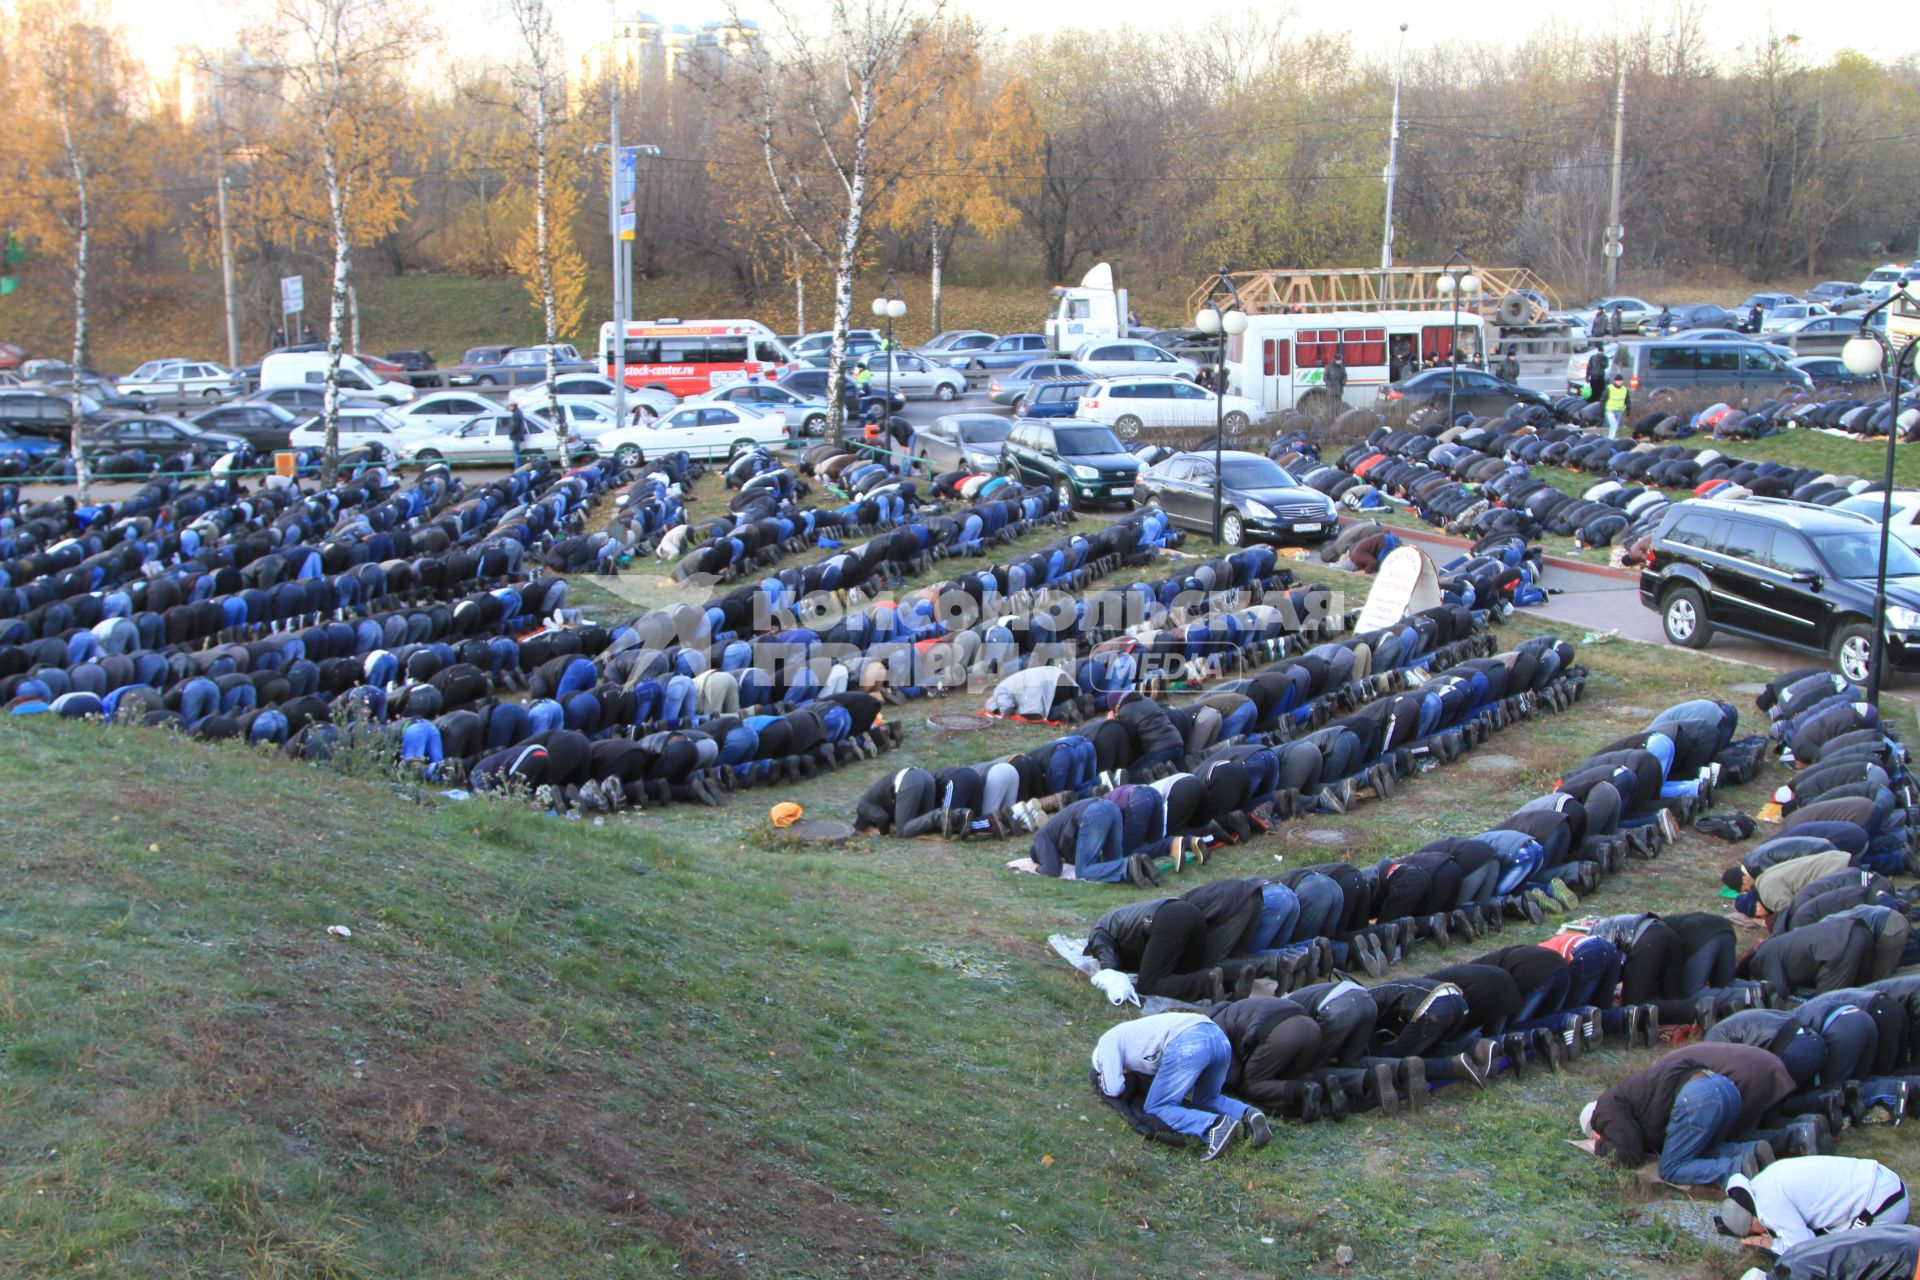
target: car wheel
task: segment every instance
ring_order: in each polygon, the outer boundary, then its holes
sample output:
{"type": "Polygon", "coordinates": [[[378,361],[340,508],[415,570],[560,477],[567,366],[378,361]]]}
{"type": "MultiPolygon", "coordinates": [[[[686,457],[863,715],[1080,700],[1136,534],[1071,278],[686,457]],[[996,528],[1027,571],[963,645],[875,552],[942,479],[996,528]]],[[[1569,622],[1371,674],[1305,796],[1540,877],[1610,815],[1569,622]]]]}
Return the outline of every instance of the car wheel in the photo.
{"type": "Polygon", "coordinates": [[[1074,508],[1074,499],[1072,487],[1069,482],[1063,479],[1057,482],[1055,487],[1056,503],[1057,510],[1063,512],[1071,512],[1074,508]]]}
{"type": "Polygon", "coordinates": [[[1223,545],[1237,548],[1243,544],[1245,533],[1243,521],[1239,513],[1229,510],[1222,515],[1220,540],[1223,545]]]}
{"type": "Polygon", "coordinates": [[[444,456],[438,451],[430,448],[419,450],[415,456],[416,460],[429,463],[441,461],[444,456]]]}
{"type": "Polygon", "coordinates": [[[631,444],[619,446],[615,455],[615,461],[620,467],[630,469],[640,466],[644,461],[644,454],[638,446],[631,444]]]}
{"type": "Polygon", "coordinates": [[[1114,430],[1119,437],[1126,440],[1131,440],[1137,437],[1142,425],[1142,420],[1135,415],[1127,414],[1118,418],[1114,424],[1114,430]]]}
{"type": "Polygon", "coordinates": [[[1249,418],[1245,413],[1237,412],[1232,412],[1225,415],[1223,421],[1227,433],[1236,437],[1244,433],[1249,425],[1249,418]]]}
{"type": "Polygon", "coordinates": [[[803,429],[806,435],[813,437],[823,437],[827,420],[825,415],[816,414],[806,418],[803,425],[803,429]]]}
{"type": "Polygon", "coordinates": [[[483,375],[475,378],[475,385],[490,387],[496,385],[496,379],[489,375],[483,375]]]}
{"type": "Polygon", "coordinates": [[[1711,637],[1712,630],[1706,614],[1704,599],[1694,587],[1681,586],[1668,593],[1662,605],[1663,627],[1668,640],[1675,645],[1697,649],[1705,647],[1711,637]]]}
{"type": "Polygon", "coordinates": [[[945,402],[950,402],[955,399],[958,393],[950,383],[942,382],[936,389],[936,399],[945,402]]]}
{"type": "Polygon", "coordinates": [[[1839,628],[1833,637],[1832,654],[1836,671],[1849,682],[1863,686],[1870,681],[1873,656],[1873,635],[1870,625],[1863,623],[1850,623],[1839,628]]]}
{"type": "Polygon", "coordinates": [[[734,440],[727,451],[727,461],[730,462],[743,452],[752,450],[755,446],[755,442],[746,438],[734,440]]]}
{"type": "Polygon", "coordinates": [[[1013,416],[1017,417],[1024,416],[1026,405],[1026,398],[1023,394],[1015,398],[1010,407],[1013,416]]]}
{"type": "Polygon", "coordinates": [[[202,392],[202,398],[208,402],[217,401],[220,397],[221,393],[218,389],[212,388],[208,388],[202,392]]]}

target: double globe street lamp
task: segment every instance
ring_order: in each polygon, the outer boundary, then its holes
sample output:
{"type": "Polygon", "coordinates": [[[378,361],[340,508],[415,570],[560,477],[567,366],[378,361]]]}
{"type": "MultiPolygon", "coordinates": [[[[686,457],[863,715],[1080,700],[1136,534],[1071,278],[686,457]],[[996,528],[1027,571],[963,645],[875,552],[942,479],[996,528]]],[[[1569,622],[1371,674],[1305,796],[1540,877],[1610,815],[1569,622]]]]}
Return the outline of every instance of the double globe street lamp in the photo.
{"type": "Polygon", "coordinates": [[[1906,301],[1916,320],[1920,320],[1920,291],[1903,275],[1886,298],[1860,315],[1860,333],[1845,344],[1841,359],[1855,376],[1866,377],[1878,373],[1890,388],[1890,408],[1886,423],[1886,445],[1882,490],[1881,524],[1866,700],[1877,708],[1886,656],[1887,600],[1886,589],[1895,479],[1895,456],[1901,430],[1902,372],[1913,367],[1916,348],[1920,348],[1920,322],[1905,325],[1907,340],[1896,350],[1891,337],[1884,337],[1871,326],[1871,318],[1897,301],[1906,301]]]}
{"type": "Polygon", "coordinates": [[[1478,295],[1482,282],[1473,272],[1463,250],[1457,248],[1443,266],[1435,287],[1443,297],[1452,297],[1452,319],[1449,356],[1447,425],[1451,428],[1455,422],[1455,401],[1460,362],[1458,349],[1460,304],[1463,296],[1478,295]]]}
{"type": "Polygon", "coordinates": [[[1216,424],[1213,486],[1212,535],[1216,544],[1223,538],[1223,474],[1222,461],[1224,418],[1224,359],[1228,337],[1239,337],[1247,331],[1249,321],[1236,286],[1223,265],[1209,285],[1203,303],[1196,316],[1195,327],[1216,339],[1216,356],[1211,390],[1216,403],[1216,424]]]}
{"type": "Polygon", "coordinates": [[[894,322],[904,317],[907,311],[906,303],[898,295],[897,281],[893,272],[888,272],[882,296],[872,299],[871,310],[874,316],[885,321],[885,404],[882,416],[884,427],[882,438],[889,441],[887,448],[892,452],[891,435],[893,408],[892,380],[897,350],[893,338],[894,322]]]}

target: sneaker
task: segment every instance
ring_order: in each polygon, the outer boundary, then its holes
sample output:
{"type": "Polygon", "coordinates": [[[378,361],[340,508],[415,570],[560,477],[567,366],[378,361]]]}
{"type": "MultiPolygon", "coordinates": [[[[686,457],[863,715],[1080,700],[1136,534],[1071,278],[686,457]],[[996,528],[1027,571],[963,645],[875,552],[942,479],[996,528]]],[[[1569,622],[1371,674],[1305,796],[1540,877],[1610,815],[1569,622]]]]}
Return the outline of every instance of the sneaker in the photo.
{"type": "Polygon", "coordinates": [[[1402,1086],[1405,1106],[1409,1112],[1417,1113],[1426,1110],[1430,1099],[1423,1059],[1416,1056],[1401,1059],[1402,1086]]]}
{"type": "Polygon", "coordinates": [[[1679,825],[1671,809],[1667,808],[1661,808],[1657,820],[1658,827],[1668,844],[1676,842],[1679,836],[1679,825]]]}
{"type": "Polygon", "coordinates": [[[1266,1115],[1258,1109],[1249,1109],[1242,1119],[1250,1145],[1255,1149],[1263,1148],[1271,1141],[1272,1135],[1270,1126],[1266,1115]]]}
{"type": "Polygon", "coordinates": [[[1568,914],[1579,908],[1579,899],[1568,885],[1562,879],[1555,877],[1550,880],[1548,892],[1562,904],[1568,914]]]}
{"type": "Polygon", "coordinates": [[[1347,807],[1336,794],[1335,789],[1331,787],[1323,787],[1316,798],[1317,804],[1323,811],[1338,814],[1343,814],[1347,812],[1347,807]]]}
{"type": "Polygon", "coordinates": [[[1517,895],[1508,900],[1514,904],[1519,915],[1535,925],[1543,923],[1546,914],[1539,902],[1529,895],[1517,895]]]}
{"type": "Polygon", "coordinates": [[[1202,1161],[1209,1161],[1222,1154],[1234,1137],[1239,1127],[1239,1121],[1233,1117],[1222,1115],[1205,1134],[1206,1150],[1202,1157],[1202,1161]]]}
{"type": "Polygon", "coordinates": [[[1536,905],[1540,911],[1555,915],[1566,915],[1568,910],[1563,902],[1536,887],[1527,890],[1525,896],[1528,901],[1536,905]]]}
{"type": "Polygon", "coordinates": [[[1529,1033],[1536,1062],[1546,1065],[1550,1073],[1558,1074],[1564,1065],[1566,1058],[1564,1046],[1559,1036],[1548,1028],[1535,1028],[1529,1033]]]}
{"type": "Polygon", "coordinates": [[[1450,1060],[1455,1078],[1470,1083],[1477,1089],[1484,1090],[1488,1077],[1492,1074],[1496,1047],[1492,1040],[1479,1040],[1469,1051],[1454,1055],[1450,1060]]]}

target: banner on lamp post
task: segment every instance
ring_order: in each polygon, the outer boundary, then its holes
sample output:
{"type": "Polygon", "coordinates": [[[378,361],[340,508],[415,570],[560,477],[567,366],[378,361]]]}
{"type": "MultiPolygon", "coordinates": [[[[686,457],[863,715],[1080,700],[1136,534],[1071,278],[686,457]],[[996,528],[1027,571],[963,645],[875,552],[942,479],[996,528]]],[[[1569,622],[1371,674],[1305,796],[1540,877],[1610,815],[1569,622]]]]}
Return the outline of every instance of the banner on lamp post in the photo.
{"type": "Polygon", "coordinates": [[[618,152],[616,189],[618,214],[618,228],[620,239],[634,240],[637,224],[637,160],[639,149],[623,147],[618,152]]]}

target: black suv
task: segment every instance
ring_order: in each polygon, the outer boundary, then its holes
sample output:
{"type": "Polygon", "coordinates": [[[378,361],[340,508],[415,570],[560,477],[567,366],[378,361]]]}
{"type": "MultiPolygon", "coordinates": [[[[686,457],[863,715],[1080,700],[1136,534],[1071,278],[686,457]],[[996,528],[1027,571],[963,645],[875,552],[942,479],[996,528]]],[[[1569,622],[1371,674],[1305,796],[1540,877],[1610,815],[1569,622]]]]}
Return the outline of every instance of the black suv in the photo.
{"type": "Polygon", "coordinates": [[[1002,472],[1024,484],[1043,484],[1055,490],[1060,510],[1067,511],[1078,505],[1132,505],[1140,468],[1139,459],[1127,452],[1106,424],[1068,418],[1051,420],[1017,420],[1000,454],[1002,472]]]}
{"type": "MultiPolygon", "coordinates": [[[[1861,515],[1779,499],[1749,498],[1728,500],[1698,499],[1675,504],[1656,531],[1640,581],[1640,599],[1646,607],[1660,611],[1668,641],[1692,648],[1704,647],[1716,628],[1798,649],[1829,654],[1842,677],[1859,684],[1868,681],[1872,656],[1872,619],[1880,540],[1879,522],[1861,515]]],[[[1920,555],[1895,538],[1888,546],[1887,661],[1898,670],[1920,670],[1920,555]]]]}

